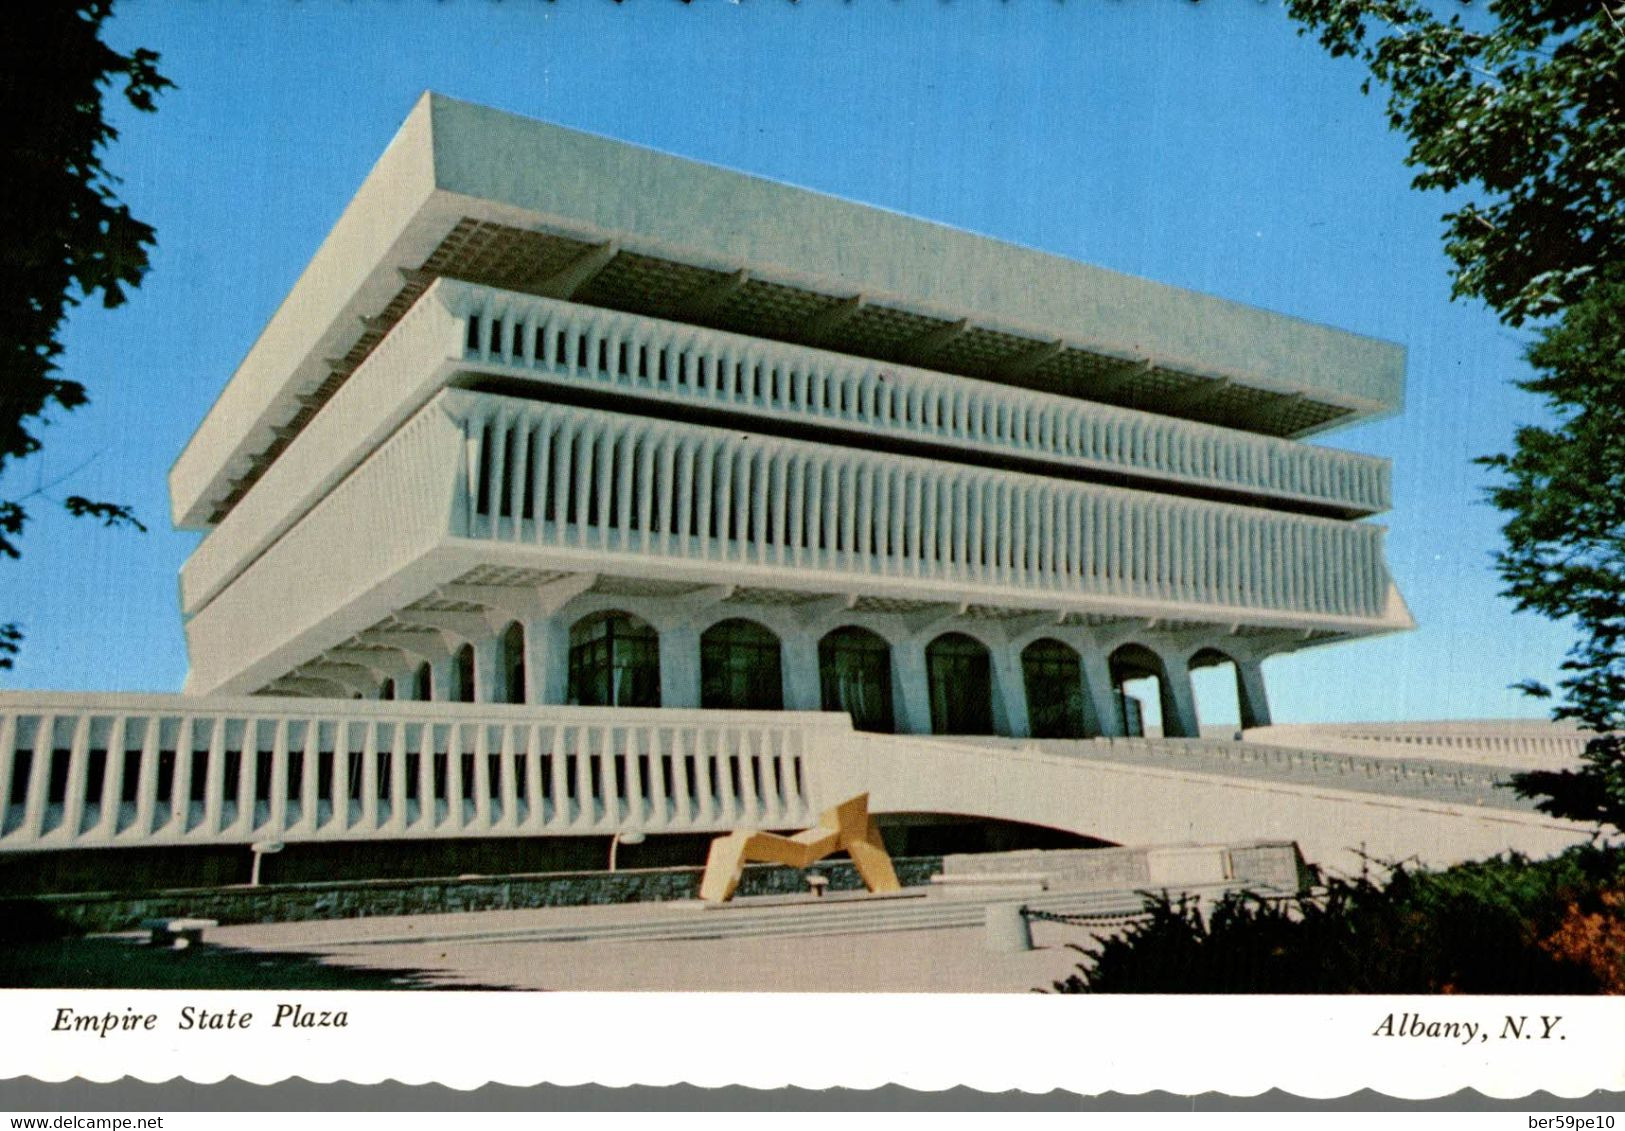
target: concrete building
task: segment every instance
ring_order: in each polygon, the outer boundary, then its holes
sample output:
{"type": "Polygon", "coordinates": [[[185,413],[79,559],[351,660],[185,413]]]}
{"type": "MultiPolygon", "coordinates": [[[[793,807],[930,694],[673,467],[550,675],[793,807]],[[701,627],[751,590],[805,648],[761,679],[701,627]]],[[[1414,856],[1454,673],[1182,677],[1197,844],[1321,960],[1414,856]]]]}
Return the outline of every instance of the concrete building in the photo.
{"type": "MultiPolygon", "coordinates": [[[[793,825],[831,789],[876,788],[862,769],[864,735],[991,736],[970,748],[994,770],[1020,761],[992,740],[1131,738],[1141,713],[1123,686],[1150,687],[1166,738],[1199,737],[1191,669],[1232,664],[1243,726],[1269,726],[1264,658],[1413,625],[1383,560],[1388,463],[1306,442],[1307,437],[1400,408],[1405,364],[1400,347],[1084,265],[918,220],[428,94],[418,104],[176,461],[169,478],[176,524],[206,533],[180,576],[191,668],[186,700],[93,707],[63,699],[0,715],[0,773],[12,802],[0,847],[21,845],[490,835],[793,825]],[[804,751],[833,725],[847,736],[816,766],[804,751]]],[[[974,793],[934,781],[932,809],[1014,819],[1067,801],[974,793]]]]}
{"type": "Polygon", "coordinates": [[[1129,676],[1158,678],[1165,734],[1196,735],[1190,666],[1233,661],[1245,725],[1269,722],[1260,662],[1268,655],[1411,625],[1383,563],[1381,527],[1365,520],[1389,502],[1386,462],[1302,443],[1301,436],[1398,408],[1404,375],[1401,349],[884,212],[430,95],[419,104],[173,467],[174,520],[207,533],[181,574],[194,693],[387,697],[482,702],[848,711],[865,730],[1073,737],[1124,732],[1114,688],[1129,676]]]}

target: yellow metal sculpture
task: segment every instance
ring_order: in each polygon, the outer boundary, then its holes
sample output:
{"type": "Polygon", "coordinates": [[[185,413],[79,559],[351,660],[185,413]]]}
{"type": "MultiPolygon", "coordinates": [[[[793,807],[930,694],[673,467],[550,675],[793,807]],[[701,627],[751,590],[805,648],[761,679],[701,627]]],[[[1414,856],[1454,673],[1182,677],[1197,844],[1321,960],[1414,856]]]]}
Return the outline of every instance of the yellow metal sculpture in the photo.
{"type": "Polygon", "coordinates": [[[901,888],[874,819],[868,815],[868,795],[862,793],[822,813],[817,826],[791,836],[747,830],[737,831],[712,841],[701,886],[701,898],[708,903],[722,903],[732,898],[747,862],[772,862],[802,869],[838,851],[847,851],[869,892],[896,892],[901,888]]]}

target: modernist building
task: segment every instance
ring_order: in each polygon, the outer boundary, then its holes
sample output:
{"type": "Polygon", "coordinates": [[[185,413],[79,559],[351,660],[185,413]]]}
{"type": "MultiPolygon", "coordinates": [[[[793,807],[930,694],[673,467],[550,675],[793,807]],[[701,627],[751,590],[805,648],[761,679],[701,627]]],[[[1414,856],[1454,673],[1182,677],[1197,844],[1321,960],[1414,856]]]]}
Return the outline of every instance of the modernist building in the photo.
{"type": "Polygon", "coordinates": [[[1539,853],[1588,836],[1496,788],[1526,739],[1482,735],[1460,751],[1431,734],[1335,735],[1316,749],[1199,740],[1191,669],[1233,663],[1243,726],[1266,728],[1265,657],[1412,625],[1382,556],[1387,463],[1305,442],[1311,435],[1398,409],[1405,361],[1398,347],[789,187],[431,95],[420,101],[206,416],[170,474],[175,522],[205,534],[180,576],[192,670],[184,696],[0,694],[0,853],[79,849],[93,881],[104,849],[148,847],[190,860],[279,843],[341,842],[306,856],[307,871],[366,840],[433,842],[454,872],[478,861],[547,867],[634,832],[699,838],[732,828],[792,829],[858,791],[885,820],[1007,822],[1125,844],[1296,839],[1312,860],[1339,860],[1351,847],[1442,862],[1513,848],[1539,853]],[[1139,714],[1120,688],[1154,677],[1165,739],[1132,740],[1139,714]]]}
{"type": "Polygon", "coordinates": [[[1411,625],[1383,561],[1383,527],[1366,520],[1389,504],[1386,462],[1305,443],[1307,436],[1397,409],[1403,388],[1401,348],[752,177],[431,95],[419,103],[182,453],[170,476],[175,522],[207,533],[181,574],[193,693],[849,712],[858,728],[893,732],[1061,737],[1123,734],[1122,682],[1155,675],[1167,735],[1196,734],[1190,668],[1233,661],[1244,726],[1268,723],[1264,657],[1411,625]]]}

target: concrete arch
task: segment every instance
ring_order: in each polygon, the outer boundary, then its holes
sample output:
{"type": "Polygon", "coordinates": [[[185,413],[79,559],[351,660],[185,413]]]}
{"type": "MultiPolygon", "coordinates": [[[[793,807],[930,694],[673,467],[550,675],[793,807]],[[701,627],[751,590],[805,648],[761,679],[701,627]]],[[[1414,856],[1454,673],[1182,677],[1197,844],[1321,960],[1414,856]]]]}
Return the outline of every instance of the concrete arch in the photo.
{"type": "Polygon", "coordinates": [[[747,620],[760,625],[783,641],[795,635],[813,631],[796,619],[792,612],[784,606],[735,604],[721,603],[709,607],[691,618],[691,622],[697,633],[702,636],[717,625],[732,620],[747,620]]]}
{"type": "Polygon", "coordinates": [[[1259,660],[1245,653],[1222,648],[1216,645],[1204,644],[1191,651],[1186,660],[1187,670],[1193,672],[1226,664],[1231,665],[1234,682],[1234,703],[1238,729],[1244,729],[1270,725],[1271,718],[1259,660]]]}
{"type": "Polygon", "coordinates": [[[1426,863],[1444,865],[1513,849],[1541,856],[1585,839],[1589,830],[1533,813],[1440,803],[1436,800],[1295,785],[1264,780],[1094,760],[1078,750],[1058,752],[965,740],[866,735],[859,738],[865,756],[848,778],[837,774],[817,783],[827,797],[868,789],[871,813],[966,812],[966,798],[976,798],[975,816],[1022,822],[1126,845],[1210,844],[1286,840],[1297,841],[1309,861],[1351,873],[1359,869],[1361,848],[1379,858],[1401,859],[1418,856],[1426,863]],[[930,773],[919,770],[928,758],[930,773]]]}
{"type": "Polygon", "coordinates": [[[624,595],[586,592],[575,596],[560,608],[557,615],[565,625],[572,626],[591,616],[617,612],[635,617],[648,624],[663,636],[673,629],[692,620],[692,612],[682,606],[681,600],[661,597],[629,597],[624,595]]]}
{"type": "Polygon", "coordinates": [[[1154,678],[1157,683],[1157,704],[1161,717],[1161,730],[1165,737],[1198,737],[1199,728],[1190,689],[1189,671],[1185,666],[1171,663],[1161,651],[1145,643],[1132,640],[1118,644],[1110,653],[1107,662],[1112,686],[1125,733],[1133,733],[1131,697],[1123,692],[1124,684],[1154,678]]]}

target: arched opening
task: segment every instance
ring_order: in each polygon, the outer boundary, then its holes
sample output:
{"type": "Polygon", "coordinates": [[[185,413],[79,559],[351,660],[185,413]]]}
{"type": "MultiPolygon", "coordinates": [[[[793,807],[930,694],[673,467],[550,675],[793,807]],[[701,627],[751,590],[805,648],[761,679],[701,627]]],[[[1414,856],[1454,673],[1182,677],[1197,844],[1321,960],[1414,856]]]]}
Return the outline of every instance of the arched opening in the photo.
{"type": "Polygon", "coordinates": [[[423,662],[418,667],[414,676],[412,691],[412,698],[418,701],[429,701],[432,696],[432,672],[431,665],[427,662],[423,662]]]}
{"type": "Polygon", "coordinates": [[[514,704],[523,704],[526,700],[525,640],[523,627],[517,622],[511,622],[500,637],[499,676],[501,683],[499,701],[514,704]]]}
{"type": "Polygon", "coordinates": [[[568,702],[590,706],[652,707],[660,705],[659,643],[657,630],[641,619],[621,611],[607,611],[581,619],[570,630],[568,702]]]}
{"type": "Polygon", "coordinates": [[[1161,659],[1148,648],[1137,644],[1126,644],[1111,652],[1109,663],[1114,699],[1122,721],[1124,734],[1133,737],[1161,733],[1163,729],[1163,706],[1166,678],[1161,659]]]}
{"type": "Polygon", "coordinates": [[[379,696],[380,700],[387,701],[391,701],[397,699],[397,681],[393,678],[385,679],[380,687],[379,696]]]}
{"type": "Polygon", "coordinates": [[[1202,648],[1190,658],[1189,669],[1198,716],[1205,726],[1231,733],[1241,728],[1241,692],[1238,667],[1230,656],[1216,648],[1202,648]]]}
{"type": "Polygon", "coordinates": [[[825,635],[819,643],[819,659],[822,710],[848,712],[857,730],[889,732],[895,730],[892,693],[890,648],[884,639],[874,632],[855,626],[843,626],[825,635]]]}
{"type": "Polygon", "coordinates": [[[961,633],[946,633],[932,641],[925,649],[932,728],[935,734],[985,735],[993,733],[991,661],[988,649],[976,639],[961,633]]]}
{"type": "Polygon", "coordinates": [[[710,709],[783,710],[783,690],[780,641],[774,633],[754,621],[736,618],[719,622],[702,634],[700,644],[701,683],[701,706],[710,709]]]}
{"type": "Polygon", "coordinates": [[[888,850],[895,856],[921,856],[1089,849],[1111,847],[1112,842],[1081,834],[1024,822],[944,812],[892,812],[880,816],[877,821],[888,850]]]}
{"type": "Polygon", "coordinates": [[[475,654],[472,644],[465,644],[456,652],[452,669],[453,686],[449,697],[452,701],[470,703],[475,702],[475,654]]]}
{"type": "Polygon", "coordinates": [[[1086,736],[1083,676],[1081,658],[1078,652],[1067,644],[1052,638],[1041,638],[1030,643],[1021,654],[1031,736],[1035,738],[1080,738],[1086,736]]]}

